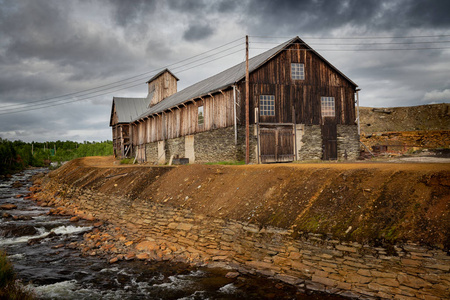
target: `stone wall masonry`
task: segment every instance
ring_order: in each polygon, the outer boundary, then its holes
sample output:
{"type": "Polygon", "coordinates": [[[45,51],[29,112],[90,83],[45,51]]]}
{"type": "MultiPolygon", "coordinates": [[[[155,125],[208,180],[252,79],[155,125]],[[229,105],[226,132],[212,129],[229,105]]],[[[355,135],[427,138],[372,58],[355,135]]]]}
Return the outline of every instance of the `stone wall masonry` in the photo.
{"type": "Polygon", "coordinates": [[[185,136],[177,138],[171,139],[166,140],[165,146],[166,152],[166,159],[171,159],[169,158],[173,155],[174,157],[178,156],[179,157],[185,157],[185,136]]]}
{"type": "Polygon", "coordinates": [[[122,196],[107,195],[87,189],[83,189],[63,184],[49,184],[39,197],[53,202],[54,206],[70,204],[78,210],[87,210],[95,217],[120,227],[130,229],[135,242],[128,243],[129,250],[139,257],[151,259],[179,260],[194,263],[230,266],[242,273],[248,272],[261,274],[299,287],[354,297],[373,299],[377,298],[396,299],[450,299],[450,256],[444,251],[409,243],[388,248],[336,240],[320,234],[305,233],[299,236],[294,236],[293,231],[274,227],[262,227],[250,223],[195,214],[189,209],[153,203],[149,200],[131,200],[122,196]],[[54,199],[57,191],[60,198],[54,199]]]}
{"type": "Polygon", "coordinates": [[[354,160],[358,158],[360,154],[359,138],[357,126],[353,125],[337,125],[337,141],[338,155],[338,159],[345,159],[345,158],[354,160]]]}
{"type": "Polygon", "coordinates": [[[320,125],[304,125],[304,131],[302,137],[302,146],[298,148],[298,158],[300,161],[305,160],[320,160],[322,157],[322,142],[321,129],[320,125]]]}
{"type": "Polygon", "coordinates": [[[146,161],[151,162],[153,163],[158,161],[158,142],[154,142],[152,143],[146,144],[146,161]]]}
{"type": "Polygon", "coordinates": [[[207,162],[230,161],[236,161],[236,148],[234,140],[234,127],[227,127],[198,133],[194,135],[194,147],[196,162],[207,162]]]}
{"type": "MultiPolygon", "coordinates": [[[[235,145],[235,136],[234,127],[230,127],[222,128],[198,133],[189,137],[193,139],[195,162],[203,163],[206,162],[231,161],[239,161],[245,159],[245,127],[238,127],[238,146],[235,145]]],[[[185,140],[186,137],[180,137],[178,138],[165,140],[166,163],[172,155],[182,157],[186,157],[185,140]]],[[[146,157],[148,162],[155,162],[159,160],[158,151],[158,142],[146,144],[146,157]]],[[[257,139],[254,133],[254,126],[250,126],[250,161],[254,163],[257,159],[256,155],[257,139]]]]}

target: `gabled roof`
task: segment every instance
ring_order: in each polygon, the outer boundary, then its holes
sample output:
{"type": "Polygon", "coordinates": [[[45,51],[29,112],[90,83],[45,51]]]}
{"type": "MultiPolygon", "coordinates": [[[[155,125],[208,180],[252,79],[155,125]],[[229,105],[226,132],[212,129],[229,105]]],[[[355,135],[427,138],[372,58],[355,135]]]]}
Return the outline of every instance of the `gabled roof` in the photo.
{"type": "Polygon", "coordinates": [[[113,97],[112,109],[111,110],[110,127],[112,123],[114,107],[115,106],[118,119],[118,123],[129,123],[133,121],[146,111],[148,110],[148,106],[149,99],[145,98],[129,98],[113,97]]]}
{"type": "MultiPolygon", "coordinates": [[[[245,61],[228,69],[192,85],[164,99],[137,117],[135,121],[144,117],[161,112],[174,107],[195,98],[219,91],[229,87],[241,80],[245,78],[245,61]]],[[[300,43],[314,53],[332,68],[341,75],[353,85],[356,87],[358,86],[324,58],[305,43],[304,43],[298,36],[252,58],[249,61],[249,73],[251,73],[260,67],[282,51],[284,49],[293,43],[296,42],[300,43]]]]}
{"type": "Polygon", "coordinates": [[[167,72],[173,76],[178,82],[179,80],[170,70],[166,68],[166,69],[163,70],[158,73],[148,80],[146,83],[149,83],[157,78],[166,72],[167,72]]]}

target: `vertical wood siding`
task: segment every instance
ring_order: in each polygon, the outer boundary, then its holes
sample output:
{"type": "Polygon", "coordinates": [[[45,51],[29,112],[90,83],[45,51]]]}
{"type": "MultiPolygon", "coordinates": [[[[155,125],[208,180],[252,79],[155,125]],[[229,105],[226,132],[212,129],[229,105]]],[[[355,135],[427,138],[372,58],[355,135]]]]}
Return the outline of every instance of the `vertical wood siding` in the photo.
{"type": "MultiPolygon", "coordinates": [[[[320,97],[325,96],[335,98],[336,115],[334,124],[353,125],[356,119],[354,99],[355,87],[344,77],[333,69],[313,52],[306,50],[303,45],[293,44],[287,50],[283,51],[250,75],[250,122],[255,123],[254,107],[259,107],[259,95],[275,95],[275,116],[260,116],[260,122],[271,123],[293,123],[292,112],[293,107],[295,111],[295,124],[318,125],[324,123],[321,116],[320,97]],[[304,63],[305,80],[291,80],[291,63],[304,63]]],[[[245,124],[245,99],[241,99],[238,116],[241,124],[245,124]]],[[[245,83],[239,84],[240,95],[245,95],[245,83]]]]}
{"type": "Polygon", "coordinates": [[[150,116],[133,126],[133,145],[140,145],[167,139],[171,139],[200,132],[234,125],[233,96],[233,90],[229,89],[224,91],[205,96],[200,99],[195,99],[185,104],[171,109],[157,115],[150,116]],[[198,107],[203,105],[204,121],[203,127],[198,125],[198,107]]]}

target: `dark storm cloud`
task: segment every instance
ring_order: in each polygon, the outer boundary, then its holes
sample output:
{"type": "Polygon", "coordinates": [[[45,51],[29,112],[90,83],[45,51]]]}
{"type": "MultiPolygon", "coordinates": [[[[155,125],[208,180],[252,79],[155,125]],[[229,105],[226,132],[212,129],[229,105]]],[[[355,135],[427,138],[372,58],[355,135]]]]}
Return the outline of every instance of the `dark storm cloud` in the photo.
{"type": "Polygon", "coordinates": [[[349,25],[356,27],[361,31],[372,32],[378,30],[391,30],[402,31],[417,28],[445,27],[450,25],[450,19],[446,16],[450,10],[450,1],[430,0],[415,1],[411,0],[388,1],[378,0],[350,0],[336,1],[314,0],[280,0],[276,1],[266,0],[250,0],[246,13],[249,17],[249,25],[257,32],[277,32],[289,30],[294,30],[301,33],[306,32],[312,33],[319,32],[326,34],[326,30],[330,30],[349,25]]]}
{"type": "Polygon", "coordinates": [[[206,39],[210,37],[214,32],[214,30],[207,24],[191,24],[188,28],[183,34],[183,38],[188,41],[197,41],[206,39]]]}
{"type": "MultiPolygon", "coordinates": [[[[106,0],[102,1],[80,0],[67,1],[51,0],[0,0],[0,100],[0,112],[2,103],[21,103],[54,97],[99,86],[166,66],[242,37],[246,34],[253,35],[293,37],[297,35],[309,42],[307,36],[365,36],[432,35],[448,33],[450,28],[450,1],[418,0],[344,0],[340,1],[310,0],[134,0],[106,0]]],[[[348,52],[325,52],[321,54],[362,87],[361,99],[364,105],[384,106],[418,104],[438,99],[450,103],[449,50],[428,50],[424,51],[348,52]]],[[[141,97],[146,95],[145,78],[136,87],[89,100],[7,116],[0,116],[0,136],[9,138],[36,139],[71,139],[86,140],[111,138],[108,124],[112,96],[141,97]]],[[[180,77],[179,89],[233,65],[234,56],[203,66],[192,65],[193,69],[181,74],[182,68],[172,70],[180,77]]],[[[251,45],[251,55],[256,54],[256,43],[251,45]]],[[[328,47],[311,45],[317,50],[328,47]]],[[[237,53],[241,62],[244,55],[237,53]]],[[[438,44],[449,48],[450,44],[438,44]]]]}
{"type": "Polygon", "coordinates": [[[127,26],[131,24],[151,19],[153,13],[154,14],[157,7],[156,5],[156,1],[150,0],[135,0],[131,1],[127,0],[108,0],[112,5],[113,10],[114,14],[114,21],[121,26],[127,26]]]}

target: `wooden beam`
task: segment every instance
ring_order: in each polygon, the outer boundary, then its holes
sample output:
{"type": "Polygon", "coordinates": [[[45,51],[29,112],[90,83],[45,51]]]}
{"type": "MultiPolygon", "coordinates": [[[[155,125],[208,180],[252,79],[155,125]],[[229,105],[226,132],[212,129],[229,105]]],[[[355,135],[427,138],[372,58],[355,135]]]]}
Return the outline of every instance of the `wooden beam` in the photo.
{"type": "Polygon", "coordinates": [[[246,157],[245,155],[246,164],[249,164],[249,60],[249,49],[248,35],[246,35],[246,70],[245,81],[246,89],[245,108],[246,128],[246,134],[245,139],[246,137],[246,157]]]}

